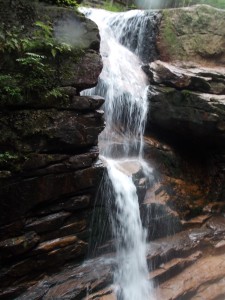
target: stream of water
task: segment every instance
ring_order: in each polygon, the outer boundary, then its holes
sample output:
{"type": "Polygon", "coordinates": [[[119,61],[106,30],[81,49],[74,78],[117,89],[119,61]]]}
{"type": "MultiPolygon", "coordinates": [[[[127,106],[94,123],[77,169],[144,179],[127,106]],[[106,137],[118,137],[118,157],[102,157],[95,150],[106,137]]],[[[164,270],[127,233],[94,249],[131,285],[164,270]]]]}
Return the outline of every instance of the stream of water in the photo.
{"type": "Polygon", "coordinates": [[[148,279],[148,270],[146,258],[146,231],[143,227],[141,221],[136,187],[132,179],[132,172],[128,172],[132,165],[136,166],[146,174],[151,173],[151,169],[142,158],[143,146],[143,136],[148,109],[147,92],[148,81],[141,67],[141,61],[137,58],[141,56],[141,46],[144,40],[143,33],[146,27],[146,11],[131,11],[124,13],[112,13],[97,9],[83,9],[81,11],[98,25],[101,37],[101,53],[104,66],[98,84],[95,88],[82,92],[87,95],[100,95],[105,98],[104,111],[105,111],[106,127],[99,139],[100,154],[107,167],[108,175],[112,185],[116,210],[112,212],[111,220],[113,233],[116,241],[117,258],[117,268],[114,275],[115,292],[118,300],[137,300],[154,299],[151,284],[148,279]]]}

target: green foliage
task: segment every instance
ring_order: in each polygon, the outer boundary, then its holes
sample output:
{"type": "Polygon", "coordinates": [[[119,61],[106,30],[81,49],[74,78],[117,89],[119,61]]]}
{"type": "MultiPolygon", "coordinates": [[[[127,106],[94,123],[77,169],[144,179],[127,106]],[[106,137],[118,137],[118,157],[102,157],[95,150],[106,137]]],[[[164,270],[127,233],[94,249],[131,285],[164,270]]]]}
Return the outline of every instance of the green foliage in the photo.
{"type": "Polygon", "coordinates": [[[164,7],[176,7],[187,6],[197,4],[206,4],[219,8],[225,9],[225,0],[167,0],[169,1],[165,1],[164,7]]]}
{"type": "Polygon", "coordinates": [[[17,156],[13,154],[8,152],[3,152],[5,153],[0,153],[0,161],[3,162],[9,162],[7,161],[14,159],[12,160],[17,159],[17,156]]]}
{"type": "Polygon", "coordinates": [[[103,6],[102,8],[109,11],[116,12],[121,12],[125,10],[125,7],[117,3],[113,3],[110,1],[106,1],[103,6]]]}
{"type": "Polygon", "coordinates": [[[66,98],[66,96],[62,94],[61,90],[58,88],[53,88],[53,89],[47,92],[45,97],[47,98],[51,97],[56,98],[61,98],[65,96],[66,98]]]}
{"type": "Polygon", "coordinates": [[[45,24],[41,22],[36,22],[32,36],[23,36],[23,26],[19,29],[14,27],[10,30],[8,29],[0,28],[0,54],[3,58],[2,62],[0,62],[0,100],[3,102],[14,100],[19,101],[24,98],[27,99],[33,94],[37,97],[45,96],[46,93],[55,89],[57,84],[55,78],[56,72],[53,68],[50,62],[54,59],[57,63],[60,55],[71,52],[71,46],[65,43],[60,43],[55,40],[53,36],[53,29],[51,24],[45,24]]]}
{"type": "Polygon", "coordinates": [[[0,169],[3,170],[9,170],[15,172],[20,171],[22,165],[27,159],[27,157],[18,153],[16,153],[5,151],[7,152],[1,152],[0,155],[0,169]]]}
{"type": "Polygon", "coordinates": [[[1,98],[4,102],[12,100],[17,100],[17,101],[21,100],[22,96],[21,95],[22,92],[19,83],[19,77],[14,76],[7,74],[0,74],[0,100],[1,98]]]}
{"type": "Polygon", "coordinates": [[[49,4],[60,6],[71,7],[75,7],[75,9],[78,5],[76,0],[40,0],[49,4]]]}

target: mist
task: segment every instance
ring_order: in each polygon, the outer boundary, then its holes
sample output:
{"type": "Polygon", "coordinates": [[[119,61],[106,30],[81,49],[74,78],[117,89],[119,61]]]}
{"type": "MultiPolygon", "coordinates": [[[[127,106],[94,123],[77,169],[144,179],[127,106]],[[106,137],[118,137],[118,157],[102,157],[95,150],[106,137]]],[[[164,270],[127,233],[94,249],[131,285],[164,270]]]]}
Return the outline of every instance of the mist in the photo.
{"type": "Polygon", "coordinates": [[[74,20],[75,19],[69,19],[65,20],[60,20],[54,27],[54,34],[56,39],[61,43],[66,43],[74,47],[77,47],[82,46],[82,38],[86,31],[84,27],[82,22],[74,20]]]}
{"type": "MultiPolygon", "coordinates": [[[[138,8],[147,9],[158,9],[165,8],[176,7],[187,6],[199,3],[207,3],[210,1],[198,0],[136,0],[136,4],[138,8]]],[[[211,0],[210,3],[212,6],[211,0]]]]}
{"type": "Polygon", "coordinates": [[[136,5],[137,3],[138,7],[146,9],[159,9],[165,7],[167,1],[165,0],[136,0],[136,5]]]}

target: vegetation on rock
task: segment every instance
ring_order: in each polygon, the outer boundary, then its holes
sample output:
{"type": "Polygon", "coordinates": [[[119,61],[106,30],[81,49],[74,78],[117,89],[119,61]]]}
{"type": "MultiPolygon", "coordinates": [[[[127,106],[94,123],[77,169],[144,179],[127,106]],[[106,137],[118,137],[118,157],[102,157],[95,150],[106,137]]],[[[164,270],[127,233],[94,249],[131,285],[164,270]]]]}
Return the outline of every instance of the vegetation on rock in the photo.
{"type": "Polygon", "coordinates": [[[41,22],[36,22],[32,36],[24,36],[22,26],[19,30],[14,27],[10,30],[4,28],[4,23],[0,31],[0,52],[3,59],[0,66],[0,101],[4,103],[9,101],[19,101],[24,98],[26,99],[35,95],[35,97],[45,96],[50,93],[56,96],[60,95],[56,91],[57,86],[55,70],[52,65],[51,61],[58,58],[62,53],[69,53],[71,49],[70,45],[63,43],[58,43],[53,36],[53,29],[51,24],[45,24],[41,22]]]}
{"type": "Polygon", "coordinates": [[[78,5],[76,0],[39,0],[53,5],[63,6],[76,7],[78,6],[76,5],[78,5]]]}

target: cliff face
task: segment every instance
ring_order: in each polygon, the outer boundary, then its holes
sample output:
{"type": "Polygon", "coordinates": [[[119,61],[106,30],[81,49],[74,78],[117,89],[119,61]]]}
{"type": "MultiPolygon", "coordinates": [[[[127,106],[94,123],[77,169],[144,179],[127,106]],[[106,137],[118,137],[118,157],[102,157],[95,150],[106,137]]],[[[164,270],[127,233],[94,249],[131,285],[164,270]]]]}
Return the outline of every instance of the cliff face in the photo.
{"type": "MultiPolygon", "coordinates": [[[[103,167],[98,161],[97,138],[104,126],[100,107],[104,100],[98,97],[82,97],[78,95],[81,90],[95,85],[102,66],[98,52],[99,42],[97,26],[70,10],[30,4],[19,1],[0,1],[2,9],[1,16],[5,23],[13,18],[15,24],[32,24],[37,20],[45,22],[50,19],[59,40],[71,26],[78,23],[79,33],[76,37],[84,42],[82,49],[74,44],[72,52],[48,60],[53,69],[54,81],[61,92],[59,97],[43,97],[39,95],[1,103],[0,120],[2,131],[0,142],[1,157],[0,192],[1,225],[0,230],[1,281],[0,298],[6,299],[59,299],[115,299],[111,285],[114,266],[113,260],[104,260],[105,256],[91,260],[83,265],[79,265],[87,251],[94,197],[103,173],[103,167]]],[[[224,142],[224,104],[225,84],[224,61],[224,11],[204,6],[198,6],[190,8],[158,11],[152,29],[157,34],[154,54],[155,60],[143,66],[151,84],[149,91],[149,117],[145,134],[145,157],[153,167],[152,181],[146,193],[144,179],[135,175],[140,197],[141,214],[148,230],[148,238],[152,241],[148,250],[148,261],[151,271],[149,276],[155,283],[159,299],[224,299],[224,237],[225,233],[224,204],[225,163],[224,142]]],[[[100,217],[102,207],[97,204],[100,217]]],[[[107,245],[100,250],[108,249],[107,245]]]]}
{"type": "MultiPolygon", "coordinates": [[[[54,57],[45,53],[59,93],[47,96],[41,93],[45,86],[40,85],[37,92],[32,90],[28,95],[22,94],[19,100],[1,96],[0,113],[0,125],[1,129],[0,146],[0,250],[1,270],[0,299],[11,299],[33,284],[36,277],[42,278],[46,273],[61,267],[68,261],[73,260],[74,264],[83,259],[87,253],[90,230],[90,222],[93,211],[94,197],[103,174],[104,168],[98,160],[98,136],[104,127],[103,113],[99,109],[105,100],[99,97],[82,97],[78,95],[81,90],[95,85],[102,68],[101,58],[98,51],[100,41],[97,26],[72,9],[47,6],[29,1],[5,1],[0,1],[1,10],[0,14],[1,24],[1,29],[10,30],[16,26],[23,29],[23,38],[32,37],[36,21],[53,25],[53,31],[60,43],[64,42],[69,43],[71,48],[68,53],[59,53],[54,57]],[[59,40],[67,33],[70,40],[65,41],[59,40]],[[71,27],[75,25],[71,34],[71,27]]],[[[11,54],[3,53],[1,64],[1,76],[10,56],[12,62],[16,52],[12,50],[11,54]]],[[[22,73],[23,81],[33,74],[31,69],[29,73],[22,73]]],[[[17,61],[9,70],[13,73],[17,72],[17,61]]],[[[6,84],[1,77],[1,85],[6,84]]],[[[38,50],[34,48],[32,52],[38,50]]]]}
{"type": "MultiPolygon", "coordinates": [[[[161,215],[158,228],[152,226],[155,231],[160,228],[161,232],[160,237],[166,233],[172,234],[179,230],[183,231],[174,235],[169,239],[175,243],[168,263],[167,258],[162,270],[158,269],[152,272],[152,276],[159,284],[157,291],[159,299],[223,299],[225,294],[224,285],[221,280],[222,267],[216,268],[214,264],[222,265],[224,249],[224,199],[225,195],[224,186],[225,181],[224,170],[224,129],[225,71],[224,48],[225,34],[224,29],[225,11],[202,5],[187,8],[166,10],[162,11],[161,20],[158,26],[157,46],[158,56],[156,60],[143,66],[151,84],[149,90],[149,118],[146,133],[146,142],[145,155],[154,168],[156,181],[147,193],[146,201],[153,208],[157,208],[153,215],[156,219],[161,215]],[[188,239],[193,246],[187,248],[188,239]],[[161,213],[169,209],[171,213],[161,213]],[[180,222],[175,222],[178,214],[180,222]],[[182,245],[180,249],[176,248],[178,244],[182,245]]],[[[170,243],[168,239],[156,241],[162,243],[170,243]]]]}

